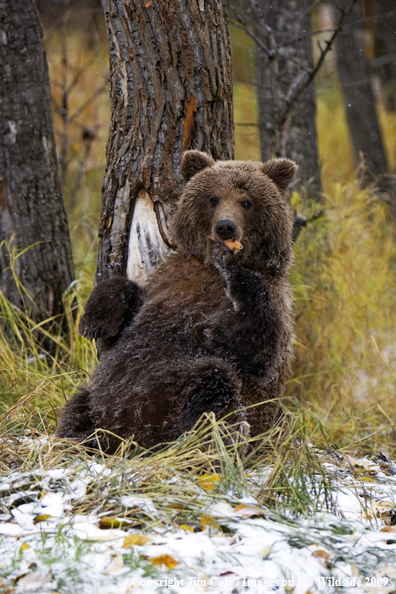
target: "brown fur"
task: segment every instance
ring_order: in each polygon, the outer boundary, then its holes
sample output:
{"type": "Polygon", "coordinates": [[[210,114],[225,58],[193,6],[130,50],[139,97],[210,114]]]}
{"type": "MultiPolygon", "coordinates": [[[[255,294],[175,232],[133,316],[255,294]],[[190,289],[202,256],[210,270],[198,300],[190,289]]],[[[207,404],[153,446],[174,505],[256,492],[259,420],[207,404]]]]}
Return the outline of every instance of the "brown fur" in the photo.
{"type": "MultiPolygon", "coordinates": [[[[209,156],[197,151],[188,151],[184,156],[182,170],[187,182],[173,222],[173,236],[179,247],[148,279],[143,291],[134,283],[124,280],[122,293],[130,305],[116,308],[112,280],[101,283],[91,296],[82,323],[82,332],[89,336],[101,326],[112,328],[111,344],[96,371],[92,383],[71,399],[61,416],[56,435],[82,440],[98,428],[106,429],[124,438],[132,436],[145,448],[176,439],[184,431],[191,429],[202,413],[213,411],[218,419],[232,412],[231,420],[239,422],[248,421],[254,436],[273,426],[279,414],[277,399],[282,395],[291,355],[292,327],[290,294],[285,275],[292,259],[291,244],[291,214],[283,193],[297,169],[291,161],[281,159],[263,163],[231,161],[215,163],[209,156]],[[234,255],[228,250],[223,240],[228,238],[219,226],[224,220],[235,227],[234,239],[241,242],[243,249],[234,255]],[[102,312],[111,306],[118,312],[125,311],[116,322],[95,318],[95,308],[102,312]],[[106,296],[106,283],[112,292],[111,303],[106,296]],[[266,403],[246,410],[247,406],[266,403]],[[121,319],[123,315],[129,320],[125,323],[121,319]],[[120,330],[114,334],[116,325],[120,330]]],[[[119,440],[112,438],[103,446],[113,452],[119,440]]]]}

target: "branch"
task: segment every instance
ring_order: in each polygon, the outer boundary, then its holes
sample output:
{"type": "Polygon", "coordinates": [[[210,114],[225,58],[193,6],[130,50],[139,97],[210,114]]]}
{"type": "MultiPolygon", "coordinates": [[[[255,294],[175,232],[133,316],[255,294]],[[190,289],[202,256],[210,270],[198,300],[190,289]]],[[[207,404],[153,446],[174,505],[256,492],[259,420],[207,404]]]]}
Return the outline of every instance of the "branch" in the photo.
{"type": "Polygon", "coordinates": [[[337,6],[337,7],[341,12],[341,17],[330,38],[331,39],[325,41],[325,48],[322,47],[319,41],[320,56],[315,66],[307,72],[303,73],[293,81],[287,93],[284,108],[279,117],[277,123],[278,129],[283,127],[294,104],[303,92],[313,80],[317,73],[320,69],[327,55],[331,50],[334,44],[336,38],[342,29],[342,25],[346,17],[352,9],[357,0],[352,0],[352,1],[348,8],[344,10],[337,6]]]}
{"type": "Polygon", "coordinates": [[[247,24],[247,20],[243,17],[241,15],[238,11],[234,6],[230,4],[230,8],[231,8],[235,16],[235,20],[230,18],[231,23],[236,24],[244,30],[246,34],[250,36],[256,43],[259,48],[267,55],[269,59],[273,59],[275,57],[275,53],[274,49],[268,48],[258,36],[249,28],[247,24]]]}

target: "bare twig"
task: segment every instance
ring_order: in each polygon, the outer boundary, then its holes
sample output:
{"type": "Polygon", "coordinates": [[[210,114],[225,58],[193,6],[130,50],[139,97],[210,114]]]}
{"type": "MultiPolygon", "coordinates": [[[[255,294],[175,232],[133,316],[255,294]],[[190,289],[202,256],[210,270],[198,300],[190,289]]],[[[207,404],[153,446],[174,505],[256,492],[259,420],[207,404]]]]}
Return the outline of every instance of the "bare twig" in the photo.
{"type": "Polygon", "coordinates": [[[229,5],[235,15],[235,19],[230,19],[231,23],[232,23],[241,28],[253,39],[260,48],[268,57],[270,59],[274,58],[275,56],[274,50],[272,48],[268,48],[265,44],[254,32],[247,24],[247,19],[242,15],[239,12],[234,5],[229,5]]]}

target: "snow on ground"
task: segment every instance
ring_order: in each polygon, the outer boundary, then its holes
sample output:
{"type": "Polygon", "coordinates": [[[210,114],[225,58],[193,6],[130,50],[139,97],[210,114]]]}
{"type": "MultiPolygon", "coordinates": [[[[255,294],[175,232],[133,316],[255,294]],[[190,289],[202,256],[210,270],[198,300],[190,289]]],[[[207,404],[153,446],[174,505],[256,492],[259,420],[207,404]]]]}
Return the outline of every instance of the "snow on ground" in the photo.
{"type": "Polygon", "coordinates": [[[205,504],[199,528],[186,525],[176,526],[162,522],[158,502],[143,493],[120,496],[119,503],[123,510],[137,510],[151,518],[149,528],[129,524],[128,514],[108,518],[101,499],[95,512],[79,513],[75,511],[99,475],[111,478],[111,471],[103,464],[91,459],[77,467],[13,472],[0,480],[0,593],[124,594],[145,591],[174,591],[186,594],[200,592],[239,593],[273,592],[302,594],[350,592],[371,594],[393,592],[396,588],[396,525],[396,469],[388,462],[381,466],[367,459],[356,459],[345,455],[342,462],[323,461],[323,470],[332,484],[332,513],[326,511],[323,493],[315,512],[294,519],[287,509],[283,514],[263,507],[253,496],[213,498],[209,479],[198,485],[197,497],[205,504]]]}

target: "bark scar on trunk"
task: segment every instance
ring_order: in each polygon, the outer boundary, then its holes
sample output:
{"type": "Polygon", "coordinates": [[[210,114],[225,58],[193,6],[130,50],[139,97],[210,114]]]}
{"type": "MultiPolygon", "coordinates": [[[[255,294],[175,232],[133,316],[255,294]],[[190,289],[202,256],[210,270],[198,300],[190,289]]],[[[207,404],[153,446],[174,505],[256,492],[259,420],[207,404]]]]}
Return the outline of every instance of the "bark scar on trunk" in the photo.
{"type": "Polygon", "coordinates": [[[186,112],[183,121],[184,134],[183,137],[183,151],[188,149],[192,139],[196,123],[196,118],[195,114],[197,110],[197,99],[192,94],[187,104],[186,112]]]}

